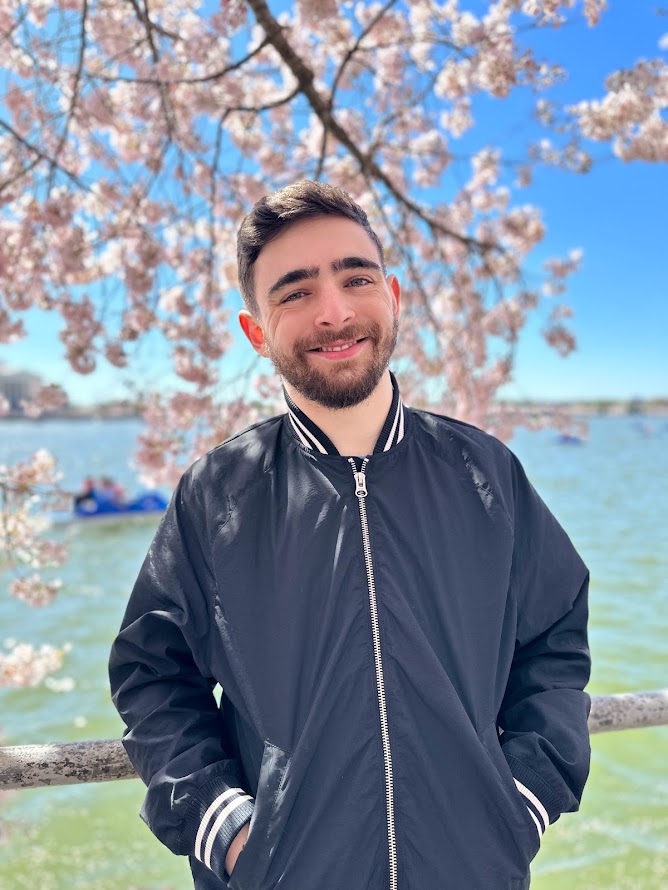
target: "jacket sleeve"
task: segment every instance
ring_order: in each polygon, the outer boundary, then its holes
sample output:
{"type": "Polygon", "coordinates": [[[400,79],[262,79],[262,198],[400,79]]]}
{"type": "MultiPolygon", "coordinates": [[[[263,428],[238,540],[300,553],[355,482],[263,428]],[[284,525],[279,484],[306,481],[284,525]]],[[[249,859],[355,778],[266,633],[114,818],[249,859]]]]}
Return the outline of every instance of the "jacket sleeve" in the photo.
{"type": "Polygon", "coordinates": [[[130,760],[148,788],[140,815],[157,837],[177,855],[194,855],[222,879],[225,875],[224,860],[232,840],[253,813],[253,800],[244,790],[240,764],[233,756],[228,734],[213,694],[214,681],[204,666],[210,627],[214,624],[213,607],[215,585],[205,542],[192,519],[200,504],[192,479],[186,474],[176,491],[157,532],[135,583],[119,634],[112,645],[109,673],[113,701],[127,727],[122,740],[130,760]]]}
{"type": "Polygon", "coordinates": [[[564,812],[577,810],[589,770],[590,748],[587,722],[591,700],[584,690],[590,676],[590,658],[587,640],[587,616],[588,571],[567,536],[528,481],[519,463],[514,461],[514,518],[515,536],[510,593],[516,597],[517,627],[515,651],[498,721],[501,745],[517,786],[541,837],[545,829],[564,812]]]}

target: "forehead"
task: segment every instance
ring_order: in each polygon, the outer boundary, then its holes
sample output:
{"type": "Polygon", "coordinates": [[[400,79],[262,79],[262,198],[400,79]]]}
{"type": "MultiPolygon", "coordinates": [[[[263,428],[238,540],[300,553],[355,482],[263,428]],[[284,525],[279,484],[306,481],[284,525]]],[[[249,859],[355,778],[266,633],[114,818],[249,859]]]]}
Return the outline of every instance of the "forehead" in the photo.
{"type": "Polygon", "coordinates": [[[266,297],[273,282],[281,276],[297,268],[319,267],[324,270],[333,261],[345,255],[362,256],[380,265],[379,252],[377,246],[363,227],[352,220],[342,217],[328,216],[296,222],[263,248],[255,262],[255,288],[258,298],[266,297]]]}

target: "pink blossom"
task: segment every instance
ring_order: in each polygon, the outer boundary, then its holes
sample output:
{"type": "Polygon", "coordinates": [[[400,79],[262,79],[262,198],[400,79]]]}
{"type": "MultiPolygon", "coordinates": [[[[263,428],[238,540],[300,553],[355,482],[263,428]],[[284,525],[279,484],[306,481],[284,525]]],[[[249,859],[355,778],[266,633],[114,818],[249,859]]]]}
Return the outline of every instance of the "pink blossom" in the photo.
{"type": "Polygon", "coordinates": [[[592,26],[599,24],[601,14],[608,8],[608,4],[607,0],[584,0],[584,8],[585,16],[589,25],[592,26]]]}
{"type": "Polygon", "coordinates": [[[297,0],[297,7],[301,20],[308,26],[318,26],[321,22],[331,20],[335,18],[339,12],[337,0],[297,0]]]}
{"type": "Polygon", "coordinates": [[[41,416],[45,412],[55,411],[67,403],[67,395],[61,386],[54,384],[50,384],[45,386],[40,387],[30,401],[22,401],[21,405],[23,412],[26,417],[36,418],[41,416]]]}
{"type": "Polygon", "coordinates": [[[12,466],[0,464],[0,488],[4,508],[0,515],[0,537],[3,542],[3,571],[13,571],[15,576],[9,585],[10,593],[35,607],[48,604],[62,585],[58,579],[44,579],[40,573],[42,569],[61,565],[67,560],[67,548],[61,543],[43,537],[49,523],[39,509],[56,509],[60,507],[61,493],[57,486],[60,476],[53,457],[44,449],[36,452],[30,461],[20,461],[12,466]]]}
{"type": "Polygon", "coordinates": [[[177,346],[173,353],[174,359],[174,365],[176,373],[185,380],[197,384],[202,387],[206,387],[212,385],[216,379],[216,375],[215,370],[206,363],[197,360],[195,352],[183,346],[177,346]]]}
{"type": "MultiPolygon", "coordinates": [[[[62,585],[61,581],[56,581],[46,582],[37,574],[27,577],[21,577],[10,582],[9,589],[11,594],[17,598],[24,601],[32,607],[42,607],[51,603],[62,585]]],[[[64,554],[60,559],[64,561],[64,554]]]]}
{"type": "Polygon", "coordinates": [[[62,665],[64,650],[45,644],[38,649],[27,643],[16,643],[7,654],[0,652],[0,688],[5,687],[19,688],[28,686],[33,687],[38,685],[50,674],[58,670],[62,665]]]}
{"type": "Polygon", "coordinates": [[[576,348],[576,343],[574,335],[561,324],[556,323],[550,325],[544,330],[543,335],[550,346],[555,349],[562,357],[566,356],[576,348]]]}
{"type": "MultiPolygon", "coordinates": [[[[49,0],[26,4],[0,3],[0,28],[13,36],[6,46],[4,107],[15,133],[0,131],[0,282],[0,343],[10,343],[25,335],[23,314],[40,309],[60,316],[62,351],[77,374],[93,373],[101,355],[115,367],[130,369],[143,343],[157,337],[168,350],[184,391],[165,391],[147,410],[136,463],[159,484],[174,485],[183,469],[199,453],[265,413],[282,411],[280,384],[262,375],[246,400],[225,389],[222,361],[231,344],[232,308],[238,305],[235,237],[240,220],[260,196],[308,174],[342,187],[365,207],[387,250],[388,265],[404,272],[403,326],[398,356],[409,368],[401,379],[407,397],[510,435],[514,424],[540,421],[495,405],[495,393],[513,374],[514,348],[532,317],[542,326],[547,344],[564,355],[575,346],[562,297],[581,260],[577,253],[550,260],[536,272],[535,249],[549,248],[541,209],[521,203],[515,189],[528,186],[539,164],[585,173],[593,164],[589,143],[606,143],[622,161],[668,161],[668,66],[663,58],[643,60],[609,76],[599,97],[584,97],[566,109],[546,90],[566,75],[559,65],[532,52],[532,27],[557,28],[582,14],[595,26],[608,4],[603,0],[500,0],[486,4],[413,0],[384,9],[378,0],[303,0],[283,6],[274,30],[265,31],[242,0],[203,5],[197,0],[151,3],[154,47],[132,3],[88,4],[84,68],[77,74],[82,5],[74,0],[56,0],[67,29],[54,29],[49,0]],[[510,158],[486,139],[477,119],[479,93],[501,98],[530,87],[546,138],[510,158]],[[291,54],[284,53],[275,33],[288,42],[291,54]]],[[[31,576],[62,557],[37,521],[36,508],[46,504],[45,490],[56,486],[55,468],[43,457],[0,472],[0,485],[13,499],[0,518],[11,545],[19,595],[49,583],[31,576]]],[[[54,389],[25,406],[32,415],[55,408],[59,395],[54,389]]]]}
{"type": "Polygon", "coordinates": [[[16,320],[12,320],[6,310],[0,307],[0,343],[4,343],[8,344],[16,341],[26,336],[25,328],[21,319],[16,320]]]}
{"type": "Polygon", "coordinates": [[[576,117],[581,133],[587,138],[597,141],[612,141],[615,153],[624,160],[665,161],[668,157],[668,125],[664,119],[665,111],[668,107],[668,66],[661,58],[651,61],[640,61],[632,68],[612,74],[606,81],[607,93],[602,99],[581,102],[567,109],[576,117]]]}

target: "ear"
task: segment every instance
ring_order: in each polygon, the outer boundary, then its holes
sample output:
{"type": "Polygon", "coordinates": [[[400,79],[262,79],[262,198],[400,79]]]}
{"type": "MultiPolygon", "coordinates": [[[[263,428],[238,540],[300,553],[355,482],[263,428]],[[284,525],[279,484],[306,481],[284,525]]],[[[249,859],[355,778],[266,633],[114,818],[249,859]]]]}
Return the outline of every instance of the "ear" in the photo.
{"type": "Polygon", "coordinates": [[[268,355],[266,342],[263,328],[248,310],[243,309],[239,313],[239,323],[246,337],[253,348],[259,355],[265,357],[268,355]]]}
{"type": "Polygon", "coordinates": [[[395,307],[395,312],[398,318],[400,313],[401,297],[401,288],[397,278],[393,273],[386,278],[387,284],[394,299],[395,307]]]}

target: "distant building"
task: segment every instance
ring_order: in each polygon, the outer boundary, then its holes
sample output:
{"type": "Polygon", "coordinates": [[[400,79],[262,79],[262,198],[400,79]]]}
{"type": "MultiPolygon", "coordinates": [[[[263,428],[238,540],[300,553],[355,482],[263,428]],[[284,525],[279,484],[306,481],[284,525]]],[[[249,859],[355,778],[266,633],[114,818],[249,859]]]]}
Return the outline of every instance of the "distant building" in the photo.
{"type": "Polygon", "coordinates": [[[21,402],[31,400],[43,384],[43,380],[37,375],[22,371],[10,371],[4,368],[0,368],[0,393],[9,403],[11,413],[21,413],[21,402]]]}

